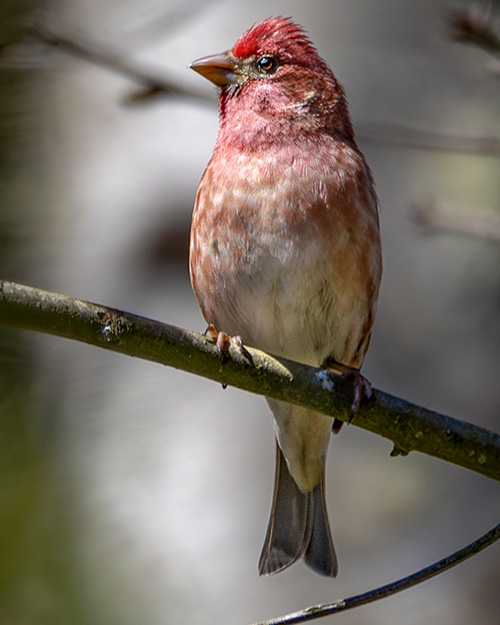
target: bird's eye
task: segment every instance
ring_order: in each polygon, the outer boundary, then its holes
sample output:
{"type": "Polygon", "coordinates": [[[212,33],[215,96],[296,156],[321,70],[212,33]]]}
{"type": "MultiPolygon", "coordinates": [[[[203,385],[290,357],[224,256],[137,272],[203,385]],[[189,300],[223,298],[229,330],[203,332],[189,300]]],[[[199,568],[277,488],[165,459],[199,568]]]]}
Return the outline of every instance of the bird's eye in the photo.
{"type": "Polygon", "coordinates": [[[273,73],[277,69],[278,64],[274,57],[268,55],[264,55],[257,60],[256,64],[260,72],[267,74],[273,73]]]}

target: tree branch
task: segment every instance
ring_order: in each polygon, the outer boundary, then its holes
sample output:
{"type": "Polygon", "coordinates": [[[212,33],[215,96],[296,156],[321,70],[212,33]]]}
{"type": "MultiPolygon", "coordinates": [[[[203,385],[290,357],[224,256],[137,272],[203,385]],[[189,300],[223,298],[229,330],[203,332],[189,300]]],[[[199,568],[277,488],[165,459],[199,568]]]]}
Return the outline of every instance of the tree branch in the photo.
{"type": "MultiPolygon", "coordinates": [[[[222,364],[216,354],[215,345],[201,334],[121,311],[6,281],[0,281],[0,323],[69,338],[109,350],[152,361],[206,377],[217,382],[310,408],[345,421],[349,420],[353,398],[351,386],[341,377],[327,371],[269,355],[250,347],[240,348],[236,341],[232,341],[227,359],[222,364]]],[[[371,398],[363,400],[353,420],[353,424],[389,439],[394,443],[393,455],[405,455],[412,451],[418,451],[458,465],[500,481],[500,435],[474,425],[451,418],[423,408],[374,388],[371,398]]]]}
{"type": "Polygon", "coordinates": [[[486,64],[486,68],[491,72],[499,76],[500,73],[500,35],[496,32],[494,27],[495,15],[491,3],[481,2],[472,2],[468,7],[456,9],[451,9],[446,16],[449,37],[454,40],[460,43],[473,45],[480,48],[491,55],[489,60],[486,64]]]}
{"type": "MultiPolygon", "coordinates": [[[[154,68],[134,60],[122,50],[96,40],[87,35],[68,35],[60,34],[49,25],[36,23],[31,30],[31,35],[47,44],[58,48],[70,54],[124,75],[143,86],[125,97],[125,102],[135,102],[146,101],[150,96],[161,95],[186,97],[205,102],[216,102],[215,92],[204,89],[196,89],[182,84],[172,76],[167,75],[164,69],[154,68]]],[[[496,156],[500,156],[500,136],[478,135],[461,135],[454,133],[403,125],[368,122],[356,124],[357,136],[362,140],[388,143],[421,149],[453,152],[482,154],[496,156]]]]}
{"type": "Polygon", "coordinates": [[[490,208],[479,207],[467,209],[449,206],[441,202],[430,199],[419,202],[414,202],[410,208],[409,217],[416,224],[422,227],[434,230],[439,230],[478,237],[500,243],[500,211],[490,208]]]}
{"type": "Polygon", "coordinates": [[[479,2],[473,2],[467,8],[451,9],[447,15],[447,19],[449,34],[450,38],[461,43],[474,45],[493,55],[500,55],[500,36],[495,32],[493,23],[494,17],[492,8],[489,3],[479,2]]]}
{"type": "Polygon", "coordinates": [[[356,133],[359,138],[364,140],[406,146],[418,149],[456,153],[464,153],[496,156],[500,155],[500,136],[490,135],[482,135],[458,134],[453,132],[436,130],[422,127],[393,124],[377,123],[373,122],[369,123],[356,123],[356,133]]]}
{"type": "Polygon", "coordinates": [[[500,523],[491,530],[477,540],[457,552],[407,577],[359,595],[351,597],[331,603],[316,605],[288,615],[260,622],[253,625],[291,625],[334,614],[377,601],[388,597],[428,580],[473,556],[500,539],[500,523]]]}
{"type": "Polygon", "coordinates": [[[84,36],[74,34],[70,36],[61,35],[44,25],[37,23],[32,27],[30,34],[47,44],[61,49],[72,55],[119,73],[143,86],[140,92],[135,92],[127,98],[130,102],[159,94],[186,97],[204,101],[213,102],[215,99],[212,93],[203,89],[197,89],[181,84],[173,76],[169,76],[164,69],[157,69],[128,57],[122,50],[99,41],[90,39],[88,35],[84,36]]]}

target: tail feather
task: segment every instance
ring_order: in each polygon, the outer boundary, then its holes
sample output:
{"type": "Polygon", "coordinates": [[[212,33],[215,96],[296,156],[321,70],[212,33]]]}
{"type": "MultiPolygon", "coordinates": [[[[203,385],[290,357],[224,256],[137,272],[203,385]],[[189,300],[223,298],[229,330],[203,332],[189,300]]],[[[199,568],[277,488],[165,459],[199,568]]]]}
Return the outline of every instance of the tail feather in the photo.
{"type": "Polygon", "coordinates": [[[333,545],[328,519],[326,507],[324,487],[324,477],[319,484],[310,494],[311,501],[310,505],[313,509],[312,516],[312,530],[310,539],[304,556],[306,564],[319,573],[327,576],[334,577],[337,575],[338,567],[337,559],[333,545]]]}
{"type": "Polygon", "coordinates": [[[267,575],[279,572],[286,568],[303,556],[307,564],[317,572],[332,577],[337,574],[337,561],[329,528],[324,496],[324,478],[310,493],[303,493],[290,474],[285,458],[278,444],[276,444],[277,453],[276,460],[276,475],[272,509],[264,545],[259,562],[259,574],[267,575]]]}

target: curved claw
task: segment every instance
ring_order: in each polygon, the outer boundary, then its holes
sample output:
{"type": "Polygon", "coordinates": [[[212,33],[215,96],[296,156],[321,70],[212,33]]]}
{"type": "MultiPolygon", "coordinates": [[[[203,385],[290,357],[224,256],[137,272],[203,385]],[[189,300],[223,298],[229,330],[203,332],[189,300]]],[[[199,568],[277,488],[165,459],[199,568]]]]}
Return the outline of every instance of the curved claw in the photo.
{"type": "Polygon", "coordinates": [[[213,324],[209,324],[204,333],[205,336],[207,336],[215,342],[216,346],[216,352],[220,362],[223,363],[226,359],[229,354],[229,348],[231,339],[227,333],[217,331],[213,324]]]}
{"type": "MultiPolygon", "coordinates": [[[[361,402],[365,398],[369,399],[372,394],[372,388],[370,382],[360,373],[359,369],[338,363],[332,360],[325,361],[325,367],[341,374],[341,379],[340,384],[352,392],[353,398],[348,423],[351,423],[355,416],[361,402]]],[[[343,422],[335,417],[332,427],[332,432],[336,434],[342,429],[343,422]]]]}
{"type": "Polygon", "coordinates": [[[213,324],[209,324],[203,335],[208,336],[216,343],[216,353],[222,365],[229,355],[229,350],[232,340],[234,340],[238,346],[242,355],[248,362],[251,366],[254,366],[254,362],[251,355],[244,345],[241,336],[237,336],[231,337],[226,333],[222,331],[217,331],[213,324]]]}
{"type": "Polygon", "coordinates": [[[204,332],[204,336],[209,336],[214,342],[217,338],[218,333],[214,325],[213,324],[209,324],[204,332]]]}
{"type": "Polygon", "coordinates": [[[251,355],[244,345],[241,336],[237,336],[235,337],[234,337],[237,343],[243,357],[248,361],[251,366],[255,366],[254,361],[251,355]]]}
{"type": "Polygon", "coordinates": [[[349,422],[350,424],[355,415],[363,398],[369,399],[372,394],[372,388],[370,382],[362,375],[358,369],[349,369],[342,374],[342,378],[349,384],[352,384],[354,393],[353,401],[351,407],[349,422]]]}
{"type": "Polygon", "coordinates": [[[231,340],[228,334],[224,332],[219,332],[217,336],[216,343],[216,352],[221,363],[223,363],[228,358],[229,354],[229,349],[231,340]]]}

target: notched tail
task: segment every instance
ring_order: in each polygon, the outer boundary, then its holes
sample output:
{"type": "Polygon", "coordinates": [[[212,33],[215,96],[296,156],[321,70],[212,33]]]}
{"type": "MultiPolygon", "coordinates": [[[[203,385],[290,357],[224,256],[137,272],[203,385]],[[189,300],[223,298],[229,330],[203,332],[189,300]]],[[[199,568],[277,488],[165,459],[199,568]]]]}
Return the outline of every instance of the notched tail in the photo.
{"type": "Polygon", "coordinates": [[[336,577],[338,566],[329,527],[324,494],[324,478],[310,493],[302,493],[290,473],[285,459],[277,443],[275,487],[271,514],[264,545],[259,562],[259,574],[264,575],[274,574],[283,570],[302,557],[311,568],[320,574],[332,577],[336,577]]]}
{"type": "Polygon", "coordinates": [[[312,508],[311,516],[312,522],[312,529],[310,539],[305,552],[304,558],[307,565],[320,574],[332,577],[336,577],[338,570],[338,564],[329,525],[326,507],[324,487],[324,477],[321,482],[309,495],[309,507],[312,508]]]}

